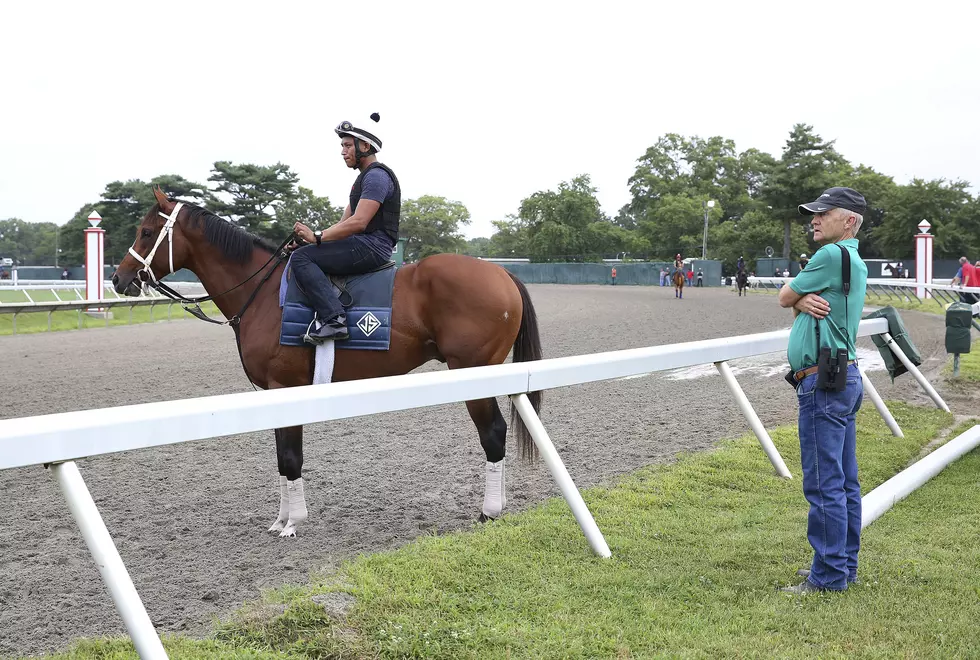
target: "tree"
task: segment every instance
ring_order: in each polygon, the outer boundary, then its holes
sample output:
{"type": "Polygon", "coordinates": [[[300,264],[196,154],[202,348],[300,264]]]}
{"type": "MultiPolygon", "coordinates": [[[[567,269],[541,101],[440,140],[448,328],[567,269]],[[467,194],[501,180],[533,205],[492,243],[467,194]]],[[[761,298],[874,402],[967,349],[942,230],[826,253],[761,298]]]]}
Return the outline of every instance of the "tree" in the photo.
{"type": "Polygon", "coordinates": [[[323,229],[338,223],[343,214],[344,207],[333,207],[328,198],[316,196],[311,189],[299,186],[297,195],[284,203],[277,211],[277,226],[281,227],[283,231],[290,231],[296,222],[300,222],[314,229],[323,229]]]}
{"type": "Polygon", "coordinates": [[[593,223],[599,221],[608,222],[601,209],[589,176],[581,175],[567,182],[560,182],[557,191],[539,191],[522,200],[517,215],[518,227],[524,231],[527,242],[524,250],[534,261],[547,261],[579,258],[587,254],[594,258],[599,254],[590,246],[585,230],[593,223]]]}
{"type": "Polygon", "coordinates": [[[509,216],[511,220],[503,220],[491,221],[496,230],[490,237],[489,256],[499,258],[527,258],[527,231],[516,217],[509,216]]]}
{"type": "Polygon", "coordinates": [[[816,199],[822,192],[850,174],[850,165],[834,148],[833,141],[823,142],[813,131],[813,126],[798,124],[793,127],[780,159],[774,164],[771,175],[762,187],[762,196],[773,209],[773,215],[783,219],[784,229],[782,257],[790,259],[793,227],[808,222],[806,216],[801,216],[798,211],[798,204],[816,199]]]}
{"type": "Polygon", "coordinates": [[[490,257],[491,239],[487,237],[476,237],[466,241],[463,250],[465,254],[475,257],[490,257]]]}
{"type": "MultiPolygon", "coordinates": [[[[639,235],[647,240],[652,247],[652,254],[662,258],[673,258],[675,254],[681,253],[684,258],[695,256],[700,257],[703,240],[704,216],[704,199],[697,199],[681,195],[670,195],[662,198],[656,208],[648,215],[649,219],[640,222],[639,235]]],[[[725,210],[717,204],[708,210],[710,224],[719,222],[725,210]]]]}
{"type": "Polygon", "coordinates": [[[860,192],[866,198],[867,208],[861,230],[858,235],[860,241],[862,258],[883,258],[887,256],[879,244],[877,234],[885,219],[888,207],[893,199],[898,188],[892,177],[877,172],[873,169],[862,164],[857,167],[845,178],[839,181],[836,185],[844,185],[860,192]]]}
{"type": "Polygon", "coordinates": [[[273,166],[262,166],[247,164],[236,165],[229,161],[216,161],[208,180],[218,184],[211,190],[227,194],[233,200],[229,203],[217,198],[214,204],[215,212],[228,217],[234,222],[252,233],[278,242],[286,237],[291,230],[291,226],[286,227],[284,222],[277,222],[276,216],[278,209],[295,199],[298,176],[286,165],[279,163],[273,166]]]}
{"type": "Polygon", "coordinates": [[[18,265],[49,265],[55,263],[55,249],[57,226],[53,223],[32,223],[16,218],[12,218],[5,220],[0,220],[0,258],[10,258],[18,265]]]}
{"type": "Polygon", "coordinates": [[[464,240],[460,232],[460,226],[470,224],[470,213],[462,203],[435,196],[422,196],[417,199],[406,200],[402,203],[399,234],[407,239],[404,256],[406,262],[412,262],[434,254],[446,252],[454,252],[463,248],[464,240]]]}
{"type": "Polygon", "coordinates": [[[965,181],[947,182],[941,179],[928,181],[916,178],[907,185],[897,186],[890,194],[883,222],[875,231],[875,239],[880,249],[892,259],[906,259],[914,256],[914,234],[918,232],[917,225],[924,219],[929,221],[932,226],[930,232],[935,235],[934,248],[936,256],[950,258],[980,253],[980,217],[977,213],[978,204],[968,193],[969,183],[965,181]]]}

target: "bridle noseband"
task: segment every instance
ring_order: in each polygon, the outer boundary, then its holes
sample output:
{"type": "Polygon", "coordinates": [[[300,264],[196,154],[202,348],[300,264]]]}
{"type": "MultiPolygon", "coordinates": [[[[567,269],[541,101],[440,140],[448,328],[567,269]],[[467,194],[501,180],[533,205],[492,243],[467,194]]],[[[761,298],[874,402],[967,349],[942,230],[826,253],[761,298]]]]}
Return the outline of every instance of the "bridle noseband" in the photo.
{"type": "Polygon", "coordinates": [[[129,253],[145,267],[137,271],[137,278],[146,285],[152,281],[155,285],[158,281],[150,265],[165,236],[168,240],[169,252],[170,275],[174,273],[173,260],[173,242],[172,233],[180,210],[184,202],[177,202],[173,210],[169,216],[162,211],[158,211],[159,215],[167,220],[160,232],[153,247],[145,258],[138,254],[135,249],[136,241],[129,249],[129,253]]]}
{"type": "Polygon", "coordinates": [[[160,232],[153,247],[145,258],[138,254],[135,249],[136,242],[128,252],[145,267],[137,271],[137,277],[143,284],[144,288],[152,288],[162,295],[182,305],[185,310],[201,320],[220,325],[231,325],[237,329],[243,314],[256,297],[259,291],[277,269],[280,264],[288,259],[289,253],[285,251],[285,247],[296,239],[295,234],[291,234],[259,269],[239,284],[219,294],[192,298],[185,296],[156,278],[150,265],[164,238],[168,238],[170,274],[174,274],[173,251],[173,233],[180,209],[185,204],[178,201],[169,216],[161,211],[157,213],[167,220],[160,232]],[[217,321],[208,317],[200,307],[200,303],[214,300],[246,284],[269,266],[273,261],[277,261],[261,280],[237,314],[227,321],[217,321]]]}

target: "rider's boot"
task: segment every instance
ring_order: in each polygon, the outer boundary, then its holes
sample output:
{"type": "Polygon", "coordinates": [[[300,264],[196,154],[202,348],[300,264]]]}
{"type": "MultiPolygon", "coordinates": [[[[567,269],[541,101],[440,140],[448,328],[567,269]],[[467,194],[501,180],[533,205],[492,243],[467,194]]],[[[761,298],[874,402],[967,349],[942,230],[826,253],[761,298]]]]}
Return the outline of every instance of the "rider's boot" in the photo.
{"type": "Polygon", "coordinates": [[[305,342],[316,345],[331,340],[344,340],[349,339],[349,333],[344,315],[339,315],[320,325],[320,327],[315,329],[311,326],[307,333],[303,338],[305,342]]]}

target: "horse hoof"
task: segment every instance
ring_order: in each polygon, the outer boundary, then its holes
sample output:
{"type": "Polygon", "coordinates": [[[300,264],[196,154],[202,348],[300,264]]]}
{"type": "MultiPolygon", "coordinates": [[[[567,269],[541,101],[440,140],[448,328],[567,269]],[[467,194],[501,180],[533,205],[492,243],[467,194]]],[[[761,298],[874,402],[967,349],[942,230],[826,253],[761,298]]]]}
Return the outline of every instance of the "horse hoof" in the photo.
{"type": "Polygon", "coordinates": [[[279,535],[280,538],[292,538],[296,537],[296,525],[289,523],[282,529],[279,535]]]}
{"type": "Polygon", "coordinates": [[[481,512],[481,513],[477,520],[478,523],[492,522],[495,521],[495,518],[492,518],[481,512]]]}
{"type": "Polygon", "coordinates": [[[273,534],[280,533],[284,529],[285,525],[282,520],[276,520],[274,524],[269,528],[268,532],[273,534]]]}

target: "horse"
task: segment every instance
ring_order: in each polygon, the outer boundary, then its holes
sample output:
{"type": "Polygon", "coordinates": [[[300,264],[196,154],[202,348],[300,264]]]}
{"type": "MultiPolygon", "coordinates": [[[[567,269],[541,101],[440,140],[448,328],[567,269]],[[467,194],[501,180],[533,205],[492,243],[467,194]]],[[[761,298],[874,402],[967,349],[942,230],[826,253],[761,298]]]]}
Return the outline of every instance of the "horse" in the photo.
{"type": "Polygon", "coordinates": [[[746,271],[742,270],[737,273],[735,280],[738,291],[739,296],[742,297],[744,291],[747,297],[748,276],[746,271]]]}
{"type": "Polygon", "coordinates": [[[685,275],[681,269],[675,269],[672,278],[675,289],[675,298],[683,299],[683,290],[685,282],[685,275]]]}
{"type": "MultiPolygon", "coordinates": [[[[153,190],[156,200],[138,227],[134,244],[112,276],[113,289],[120,294],[138,296],[146,285],[166,293],[169,288],[156,277],[185,267],[198,277],[213,302],[233,328],[243,368],[253,386],[270,389],[311,385],[314,377],[314,347],[280,345],[281,313],[278,286],[289,252],[286,243],[278,248],[203,208],[168,197],[158,187],[153,190]],[[274,286],[262,286],[272,278],[274,286]]],[[[512,350],[514,362],[538,360],[543,357],[537,315],[524,283],[500,266],[461,254],[438,254],[396,268],[393,286],[389,350],[344,350],[343,341],[336,342],[332,381],[348,381],[404,374],[435,358],[452,369],[503,363],[512,350]]],[[[494,397],[465,402],[486,457],[486,492],[479,522],[496,519],[505,508],[504,466],[507,424],[494,397]]],[[[299,526],[308,519],[303,478],[303,426],[275,429],[280,495],[280,513],[268,531],[281,537],[294,537],[299,526]]],[[[533,463],[538,453],[529,432],[511,404],[511,421],[522,458],[533,463]]],[[[541,410],[542,392],[527,394],[535,411],[541,410]]]]}

